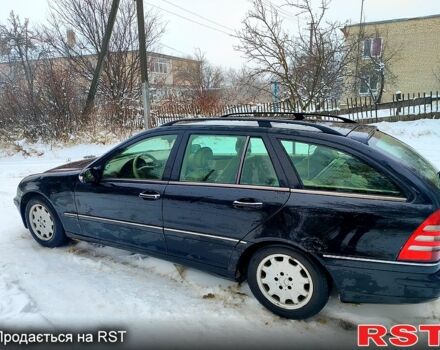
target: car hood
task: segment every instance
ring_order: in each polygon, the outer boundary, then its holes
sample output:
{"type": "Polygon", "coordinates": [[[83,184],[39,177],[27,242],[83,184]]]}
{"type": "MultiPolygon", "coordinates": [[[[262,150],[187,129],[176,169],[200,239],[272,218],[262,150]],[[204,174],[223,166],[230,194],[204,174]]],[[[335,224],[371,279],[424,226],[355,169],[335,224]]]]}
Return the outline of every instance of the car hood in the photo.
{"type": "Polygon", "coordinates": [[[68,163],[46,171],[46,173],[53,172],[64,172],[79,171],[83,169],[93,162],[96,158],[95,157],[93,158],[89,158],[78,161],[68,163]]]}

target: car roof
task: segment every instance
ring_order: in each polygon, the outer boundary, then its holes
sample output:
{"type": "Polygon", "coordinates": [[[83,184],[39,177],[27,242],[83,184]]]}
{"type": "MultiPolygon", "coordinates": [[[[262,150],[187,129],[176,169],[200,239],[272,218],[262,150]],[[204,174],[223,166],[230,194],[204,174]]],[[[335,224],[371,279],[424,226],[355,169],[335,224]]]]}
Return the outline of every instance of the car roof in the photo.
{"type": "MultiPolygon", "coordinates": [[[[304,132],[310,133],[310,132],[335,135],[335,136],[348,137],[354,140],[367,144],[370,137],[378,129],[374,126],[358,124],[354,122],[349,122],[337,120],[335,121],[323,119],[300,120],[279,118],[253,118],[216,117],[212,118],[202,118],[180,119],[163,125],[159,128],[174,127],[189,129],[217,129],[220,127],[226,127],[230,130],[237,129],[257,132],[266,129],[278,130],[284,133],[292,133],[296,134],[304,132]]],[[[335,118],[335,116],[323,116],[328,119],[335,118]]]]}

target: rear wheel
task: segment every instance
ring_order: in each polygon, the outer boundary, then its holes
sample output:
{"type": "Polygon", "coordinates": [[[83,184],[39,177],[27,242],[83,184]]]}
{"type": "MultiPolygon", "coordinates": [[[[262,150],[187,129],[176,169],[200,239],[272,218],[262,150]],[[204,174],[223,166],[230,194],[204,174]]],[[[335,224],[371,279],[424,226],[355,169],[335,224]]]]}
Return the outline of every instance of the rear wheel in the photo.
{"type": "Polygon", "coordinates": [[[252,257],[249,264],[247,277],[250,288],[257,299],[268,309],[278,315],[286,318],[295,319],[304,319],[312,316],[319,312],[325,305],[329,296],[329,288],[327,278],[321,267],[308,257],[294,249],[281,246],[270,246],[258,250],[252,257]]]}
{"type": "Polygon", "coordinates": [[[29,200],[26,206],[26,219],[29,230],[34,239],[40,244],[46,247],[56,247],[64,245],[68,241],[61,223],[57,215],[50,205],[45,199],[38,197],[29,200]]]}

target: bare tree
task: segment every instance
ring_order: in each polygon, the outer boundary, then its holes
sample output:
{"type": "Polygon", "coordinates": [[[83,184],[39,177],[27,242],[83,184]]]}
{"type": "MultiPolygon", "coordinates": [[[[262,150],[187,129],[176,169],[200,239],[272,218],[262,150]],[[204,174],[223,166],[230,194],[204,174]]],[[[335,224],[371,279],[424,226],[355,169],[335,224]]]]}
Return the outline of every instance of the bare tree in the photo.
{"type": "Polygon", "coordinates": [[[176,73],[177,78],[182,81],[187,85],[195,89],[204,90],[217,89],[221,88],[224,82],[224,73],[221,67],[212,65],[207,59],[205,54],[199,49],[197,49],[192,58],[199,63],[198,64],[190,65],[186,65],[182,67],[176,73]]]}
{"type": "Polygon", "coordinates": [[[392,48],[388,39],[388,32],[383,30],[381,31],[377,28],[368,32],[361,25],[358,35],[348,36],[347,39],[348,44],[358,49],[352,51],[352,62],[356,62],[352,65],[352,69],[347,69],[347,76],[352,79],[349,88],[356,95],[360,92],[367,94],[375,104],[381,103],[386,87],[394,84],[397,78],[393,71],[392,66],[398,62],[402,45],[395,44],[392,48]]]}
{"type": "Polygon", "coordinates": [[[47,54],[35,29],[31,27],[27,19],[23,21],[18,16],[11,12],[6,24],[0,25],[1,61],[0,75],[5,87],[2,92],[2,105],[0,111],[3,127],[10,131],[14,129],[20,129],[26,126],[25,130],[26,136],[33,137],[39,132],[35,129],[41,126],[43,112],[40,110],[39,99],[39,90],[36,82],[41,60],[47,54]]]}
{"type": "Polygon", "coordinates": [[[284,91],[284,98],[290,101],[293,107],[297,102],[302,110],[326,98],[336,97],[340,93],[343,82],[343,72],[348,63],[350,48],[345,45],[339,23],[324,21],[330,0],[321,0],[319,8],[315,11],[311,0],[288,1],[285,6],[294,9],[298,12],[298,34],[293,34],[286,30],[278,8],[262,0],[252,0],[253,7],[246,16],[243,29],[237,33],[240,43],[236,48],[243,52],[253,66],[252,74],[265,76],[269,79],[279,82],[284,91]],[[309,23],[307,28],[302,27],[304,22],[309,23]]]}
{"type": "Polygon", "coordinates": [[[272,92],[270,86],[270,81],[265,80],[263,76],[252,74],[247,67],[243,67],[240,69],[230,69],[225,72],[225,85],[223,95],[223,101],[227,104],[235,105],[246,104],[268,103],[272,101],[272,92]]]}
{"type": "Polygon", "coordinates": [[[200,70],[199,81],[198,86],[203,90],[221,89],[224,84],[224,72],[222,68],[214,65],[210,63],[207,59],[205,54],[200,50],[196,50],[195,57],[194,57],[196,61],[200,62],[200,70]]]}
{"type": "MultiPolygon", "coordinates": [[[[98,53],[101,48],[112,0],[59,0],[50,4],[50,25],[45,28],[46,39],[54,52],[59,56],[66,57],[73,68],[83,80],[84,89],[88,86],[92,77],[98,53]]],[[[115,111],[113,118],[117,125],[125,122],[127,106],[132,104],[139,99],[139,76],[140,62],[138,52],[138,38],[136,20],[136,8],[133,0],[122,0],[119,9],[109,46],[109,52],[105,60],[99,87],[99,97],[110,103],[115,111]]],[[[146,42],[147,49],[152,50],[159,40],[164,31],[164,26],[156,13],[147,12],[145,20],[146,42]]]]}
{"type": "Polygon", "coordinates": [[[14,85],[18,88],[18,83],[21,82],[22,93],[25,93],[30,103],[30,107],[28,112],[36,117],[38,113],[37,98],[37,91],[35,84],[37,72],[40,61],[47,53],[43,48],[37,32],[31,28],[27,19],[22,22],[18,15],[11,12],[6,25],[0,25],[0,36],[2,44],[2,49],[1,56],[4,63],[3,68],[0,72],[4,81],[14,85]]]}
{"type": "Polygon", "coordinates": [[[211,111],[218,107],[221,102],[225,81],[225,75],[223,69],[210,63],[207,59],[205,54],[199,49],[197,49],[194,54],[193,59],[199,64],[188,64],[183,66],[176,73],[176,78],[189,87],[186,90],[182,95],[183,98],[189,100],[194,107],[198,108],[202,111],[207,112],[211,111]]]}

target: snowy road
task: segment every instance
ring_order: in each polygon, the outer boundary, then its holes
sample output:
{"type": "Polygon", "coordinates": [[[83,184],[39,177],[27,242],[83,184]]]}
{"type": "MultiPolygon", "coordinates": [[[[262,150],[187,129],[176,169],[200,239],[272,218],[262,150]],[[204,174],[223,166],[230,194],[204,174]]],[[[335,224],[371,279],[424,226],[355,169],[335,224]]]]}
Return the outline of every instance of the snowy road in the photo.
{"type": "MultiPolygon", "coordinates": [[[[149,344],[192,345],[196,339],[206,339],[226,346],[237,342],[257,348],[272,347],[277,344],[295,344],[295,348],[311,343],[316,344],[318,348],[329,348],[329,341],[355,345],[355,325],[361,322],[404,323],[425,323],[440,322],[440,302],[401,306],[341,304],[334,294],[322,313],[308,321],[288,321],[275,316],[267,311],[253,298],[247,285],[230,282],[190,269],[179,269],[170,263],[141,255],[85,243],[73,243],[65,248],[49,249],[40,247],[23,227],[17,211],[12,202],[17,184],[23,177],[90,154],[102,154],[108,147],[92,145],[83,145],[54,150],[41,146],[31,146],[44,154],[25,158],[18,154],[10,156],[0,154],[0,328],[26,328],[56,330],[76,329],[89,330],[106,327],[127,329],[131,344],[144,340],[149,344]]],[[[440,121],[432,121],[381,123],[380,128],[411,144],[440,168],[440,121]]]]}

